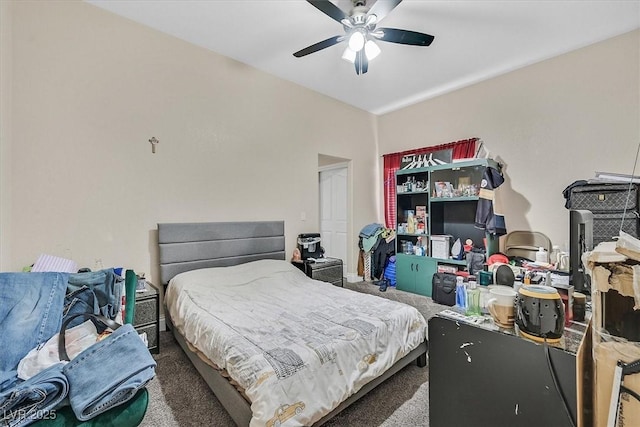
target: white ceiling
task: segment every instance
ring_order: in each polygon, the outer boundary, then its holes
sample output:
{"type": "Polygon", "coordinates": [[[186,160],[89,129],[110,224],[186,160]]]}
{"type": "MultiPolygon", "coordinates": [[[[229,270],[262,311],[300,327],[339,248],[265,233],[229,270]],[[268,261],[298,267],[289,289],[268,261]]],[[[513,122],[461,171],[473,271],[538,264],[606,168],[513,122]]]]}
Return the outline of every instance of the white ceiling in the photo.
{"type": "MultiPolygon", "coordinates": [[[[494,1],[474,0],[456,1],[404,0],[382,20],[379,26],[406,29],[434,35],[435,39],[429,48],[377,42],[383,53],[370,63],[368,73],[357,76],[353,65],[341,59],[344,42],[301,58],[295,58],[292,53],[329,37],[343,34],[342,26],[305,1],[299,0],[85,0],[112,12],[326,95],[375,114],[382,114],[632,30],[640,27],[640,0],[610,1],[588,0],[502,0],[494,1]]],[[[334,0],[335,5],[348,12],[351,8],[351,0],[334,0]]]]}

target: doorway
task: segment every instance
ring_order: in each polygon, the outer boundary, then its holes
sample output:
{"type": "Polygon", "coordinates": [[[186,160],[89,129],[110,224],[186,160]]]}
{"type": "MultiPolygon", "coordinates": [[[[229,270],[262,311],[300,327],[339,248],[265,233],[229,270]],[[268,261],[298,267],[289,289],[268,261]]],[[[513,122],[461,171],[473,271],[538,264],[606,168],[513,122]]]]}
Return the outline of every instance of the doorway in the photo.
{"type": "Polygon", "coordinates": [[[343,275],[348,265],[347,254],[348,205],[348,166],[343,163],[341,164],[326,166],[319,168],[319,203],[320,233],[326,257],[337,258],[343,260],[343,275]]]}

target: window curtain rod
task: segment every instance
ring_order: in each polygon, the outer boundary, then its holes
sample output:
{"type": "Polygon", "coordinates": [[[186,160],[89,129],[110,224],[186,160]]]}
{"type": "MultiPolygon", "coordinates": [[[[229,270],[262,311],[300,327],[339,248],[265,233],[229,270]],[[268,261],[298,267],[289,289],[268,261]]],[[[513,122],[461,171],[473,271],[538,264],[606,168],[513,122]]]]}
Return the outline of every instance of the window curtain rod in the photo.
{"type": "MultiPolygon", "coordinates": [[[[471,138],[448,143],[414,149],[406,150],[397,152],[382,154],[379,156],[382,157],[396,155],[402,156],[410,154],[422,154],[437,151],[439,150],[452,148],[456,145],[461,144],[459,145],[473,143],[475,149],[480,147],[483,142],[482,139],[475,137],[471,138]]],[[[475,150],[474,151],[475,156],[475,150]]]]}

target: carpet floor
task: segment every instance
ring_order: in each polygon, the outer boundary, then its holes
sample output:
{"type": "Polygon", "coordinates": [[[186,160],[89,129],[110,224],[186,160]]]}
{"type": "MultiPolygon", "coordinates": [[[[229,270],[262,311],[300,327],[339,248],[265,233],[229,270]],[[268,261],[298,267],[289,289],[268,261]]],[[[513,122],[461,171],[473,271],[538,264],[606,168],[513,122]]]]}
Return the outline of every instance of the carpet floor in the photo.
{"type": "MultiPolygon", "coordinates": [[[[157,362],[156,376],[148,386],[150,397],[148,409],[142,424],[143,427],[165,427],[206,425],[220,427],[236,425],[192,365],[169,331],[160,333],[161,353],[154,356],[157,362]]],[[[347,426],[361,427],[382,426],[386,427],[407,426],[428,426],[428,367],[420,368],[415,364],[410,364],[325,424],[330,427],[347,426]]],[[[345,287],[360,292],[372,294],[409,304],[415,307],[428,319],[448,307],[434,303],[430,298],[405,292],[390,288],[385,292],[380,292],[378,287],[368,282],[351,283],[345,282],[345,287]]]]}

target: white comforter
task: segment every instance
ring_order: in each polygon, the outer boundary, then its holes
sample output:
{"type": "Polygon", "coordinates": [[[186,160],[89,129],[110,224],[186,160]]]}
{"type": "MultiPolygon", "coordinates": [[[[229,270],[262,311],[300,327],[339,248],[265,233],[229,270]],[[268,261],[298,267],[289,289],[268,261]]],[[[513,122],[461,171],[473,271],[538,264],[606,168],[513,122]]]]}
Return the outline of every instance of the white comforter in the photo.
{"type": "Polygon", "coordinates": [[[174,325],[194,347],[219,367],[225,369],[245,390],[250,399],[253,416],[250,426],[309,425],[318,420],[425,340],[427,324],[423,316],[413,307],[375,296],[355,292],[308,278],[304,273],[286,261],[262,260],[236,266],[196,270],[180,274],[171,280],[166,293],[166,303],[174,325]]]}

